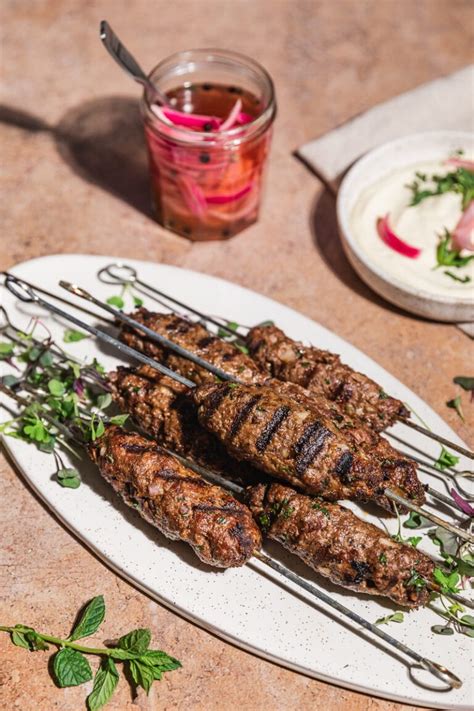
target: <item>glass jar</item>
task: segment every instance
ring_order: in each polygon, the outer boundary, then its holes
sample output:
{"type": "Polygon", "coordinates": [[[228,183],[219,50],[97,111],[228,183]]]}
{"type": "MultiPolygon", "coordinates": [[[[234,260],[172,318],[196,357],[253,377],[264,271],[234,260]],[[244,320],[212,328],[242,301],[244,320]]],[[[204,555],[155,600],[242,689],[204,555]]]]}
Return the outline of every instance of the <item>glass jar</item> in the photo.
{"type": "Polygon", "coordinates": [[[162,61],[150,74],[150,79],[170,100],[170,107],[159,107],[151,102],[151,97],[144,93],[141,105],[149,156],[153,201],[158,222],[167,228],[194,241],[227,239],[257,220],[261,201],[264,170],[270,146],[272,124],[277,110],[272,79],[258,63],[238,53],[211,49],[180,52],[162,61]]]}

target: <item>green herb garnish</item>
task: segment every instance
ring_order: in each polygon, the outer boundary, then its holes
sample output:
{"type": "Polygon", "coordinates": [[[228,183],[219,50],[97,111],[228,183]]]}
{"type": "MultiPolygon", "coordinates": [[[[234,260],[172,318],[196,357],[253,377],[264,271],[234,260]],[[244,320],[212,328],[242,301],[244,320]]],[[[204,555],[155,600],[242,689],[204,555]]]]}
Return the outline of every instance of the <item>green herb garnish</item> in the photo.
{"type": "Polygon", "coordinates": [[[443,273],[448,276],[455,281],[456,281],[463,284],[469,283],[471,281],[471,277],[467,275],[466,275],[462,278],[451,272],[447,270],[446,269],[443,273]]]}
{"type": "Polygon", "coordinates": [[[387,624],[391,622],[402,623],[404,620],[404,612],[396,612],[392,614],[378,619],[377,619],[375,623],[377,625],[387,624]]]}
{"type": "Polygon", "coordinates": [[[330,517],[330,511],[324,506],[320,503],[316,501],[315,501],[311,504],[311,508],[321,512],[322,514],[328,518],[330,517]]]}
{"type": "Polygon", "coordinates": [[[460,574],[456,571],[450,573],[446,573],[442,571],[439,567],[435,567],[433,574],[433,577],[440,587],[441,593],[447,594],[452,593],[458,593],[460,590],[459,586],[460,578],[460,574]]]}
{"type": "Polygon", "coordinates": [[[464,414],[462,410],[461,396],[458,396],[446,402],[446,406],[450,408],[455,410],[462,421],[464,422],[464,414]]]}
{"type": "Polygon", "coordinates": [[[435,468],[441,471],[454,466],[460,461],[460,457],[453,454],[446,449],[442,446],[441,452],[437,460],[434,464],[435,468]]]}
{"type": "Polygon", "coordinates": [[[462,256],[458,250],[453,249],[451,245],[452,237],[448,230],[445,229],[444,236],[441,236],[436,249],[436,264],[435,269],[444,266],[448,267],[459,268],[467,265],[474,259],[474,255],[462,256]]]}
{"type": "Polygon", "coordinates": [[[45,633],[41,633],[26,625],[0,626],[0,631],[9,633],[13,644],[31,651],[47,651],[50,644],[58,648],[52,659],[52,675],[56,684],[61,688],[81,685],[92,680],[93,672],[86,655],[100,657],[100,665],[95,674],[91,693],[87,696],[87,706],[90,711],[97,711],[111,699],[119,680],[119,672],[115,662],[123,663],[136,685],[144,688],[147,694],[155,680],[160,680],[163,674],[180,668],[182,663],[160,650],[150,650],[151,632],[147,629],[136,629],[121,637],[116,644],[101,648],[83,646],[75,641],[96,633],[105,617],[105,604],[103,596],[99,595],[91,600],[85,607],[70,636],[65,639],[45,633]]]}
{"type": "Polygon", "coordinates": [[[64,334],[63,339],[65,343],[69,343],[78,342],[85,339],[91,337],[87,334],[73,329],[67,329],[64,334]]]}
{"type": "Polygon", "coordinates": [[[412,191],[412,198],[409,206],[414,206],[419,204],[424,200],[429,197],[440,195],[449,192],[460,193],[462,205],[462,210],[465,210],[474,198],[474,173],[460,166],[456,170],[441,176],[437,175],[428,176],[420,173],[416,173],[417,180],[407,186],[412,191]],[[422,184],[429,181],[434,183],[434,187],[422,184]]]}
{"type": "Polygon", "coordinates": [[[124,300],[121,296],[115,295],[110,297],[106,300],[107,304],[108,304],[118,309],[123,309],[125,304],[124,300]]]}
{"type": "Polygon", "coordinates": [[[459,385],[466,391],[474,391],[474,377],[462,376],[456,376],[453,380],[454,383],[459,385]]]}
{"type": "Polygon", "coordinates": [[[416,591],[420,591],[426,587],[426,581],[414,568],[410,572],[410,576],[405,583],[405,587],[415,589],[416,591]]]}

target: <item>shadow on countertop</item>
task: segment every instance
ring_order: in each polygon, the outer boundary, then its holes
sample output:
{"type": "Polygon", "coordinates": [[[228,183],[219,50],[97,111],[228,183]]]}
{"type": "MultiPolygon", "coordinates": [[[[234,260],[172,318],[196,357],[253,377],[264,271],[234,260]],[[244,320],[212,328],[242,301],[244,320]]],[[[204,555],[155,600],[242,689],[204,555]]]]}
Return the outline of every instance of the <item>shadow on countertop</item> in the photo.
{"type": "Polygon", "coordinates": [[[396,314],[418,319],[413,314],[408,314],[379,296],[367,286],[359,277],[351,265],[344,251],[339,234],[336,209],[336,194],[327,186],[317,196],[312,206],[309,221],[313,242],[327,265],[339,280],[343,282],[347,287],[360,296],[396,314]]]}
{"type": "Polygon", "coordinates": [[[153,220],[150,196],[148,162],[142,122],[140,115],[138,100],[130,97],[110,96],[90,100],[68,110],[56,126],[51,126],[38,117],[26,112],[19,108],[0,105],[0,123],[16,127],[32,133],[44,132],[51,134],[55,141],[58,152],[75,173],[87,181],[102,188],[130,205],[153,220]]]}

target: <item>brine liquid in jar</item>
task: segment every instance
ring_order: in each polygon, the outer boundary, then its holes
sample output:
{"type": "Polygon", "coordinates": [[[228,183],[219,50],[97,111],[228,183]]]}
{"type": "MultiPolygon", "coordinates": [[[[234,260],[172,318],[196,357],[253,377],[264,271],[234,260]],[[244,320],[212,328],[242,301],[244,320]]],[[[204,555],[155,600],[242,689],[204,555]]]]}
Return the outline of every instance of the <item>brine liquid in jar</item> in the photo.
{"type": "Polygon", "coordinates": [[[158,221],[167,228],[192,240],[217,240],[229,238],[257,220],[261,195],[264,169],[271,139],[271,121],[263,123],[259,128],[255,123],[265,109],[260,99],[250,91],[237,86],[203,82],[186,84],[167,90],[170,107],[149,106],[157,121],[145,120],[145,126],[150,162],[153,199],[158,221]]]}

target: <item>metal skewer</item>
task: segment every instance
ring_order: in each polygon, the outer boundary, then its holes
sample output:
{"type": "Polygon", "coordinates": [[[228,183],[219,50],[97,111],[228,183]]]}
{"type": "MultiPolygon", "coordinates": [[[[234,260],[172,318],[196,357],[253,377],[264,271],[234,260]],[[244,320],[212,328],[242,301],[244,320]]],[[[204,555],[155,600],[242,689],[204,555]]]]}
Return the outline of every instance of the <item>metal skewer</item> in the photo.
{"type": "Polygon", "coordinates": [[[104,302],[97,299],[84,289],[74,284],[64,281],[59,281],[60,286],[69,292],[96,305],[110,313],[118,320],[132,327],[141,331],[151,340],[156,343],[198,365],[215,375],[222,380],[228,381],[241,382],[221,369],[213,365],[161,335],[115,308],[104,302]]]}
{"type": "MultiPolygon", "coordinates": [[[[61,282],[61,286],[72,293],[80,297],[88,300],[111,313],[118,319],[145,332],[151,339],[187,358],[193,360],[206,369],[212,370],[208,363],[193,354],[193,358],[189,358],[189,352],[136,321],[121,312],[98,300],[85,290],[75,285],[70,284],[66,282],[61,282]]],[[[41,292],[48,294],[66,304],[74,307],[107,323],[111,323],[108,319],[80,307],[67,300],[53,294],[45,290],[34,287],[27,282],[22,282],[32,288],[41,292]]],[[[441,501],[446,504],[459,510],[458,505],[452,500],[429,487],[428,492],[432,497],[441,501]]],[[[222,371],[216,368],[213,372],[222,379],[228,378],[230,381],[232,378],[222,371]]],[[[13,328],[12,324],[9,323],[7,314],[3,307],[0,307],[8,324],[13,328]]],[[[36,344],[40,345],[39,341],[32,339],[36,344]]],[[[13,338],[17,343],[21,340],[13,338]]]]}
{"type": "MultiPolygon", "coordinates": [[[[36,294],[32,288],[25,285],[19,280],[13,277],[8,277],[6,283],[7,288],[18,298],[23,301],[29,303],[33,302],[70,321],[80,328],[92,334],[99,339],[115,347],[121,352],[147,365],[190,388],[196,387],[195,383],[191,381],[153,359],[130,347],[103,331],[86,323],[48,302],[36,294]]],[[[426,518],[433,521],[436,525],[441,526],[455,535],[468,542],[474,543],[474,537],[462,529],[435,515],[416,506],[411,502],[397,495],[389,489],[384,489],[384,495],[411,510],[421,513],[426,518]]],[[[142,325],[137,323],[137,327],[142,325]]]]}
{"type": "MultiPolygon", "coordinates": [[[[149,339],[187,359],[214,374],[221,379],[238,383],[243,382],[234,376],[231,376],[221,369],[211,364],[190,351],[182,347],[117,309],[91,295],[88,291],[77,285],[64,281],[60,281],[60,286],[69,292],[88,301],[112,314],[118,320],[145,334],[149,339]]],[[[433,490],[429,491],[433,497],[442,500],[452,506],[454,504],[447,498],[433,490]]],[[[453,506],[457,509],[457,504],[453,506]]]]}
{"type": "MultiPolygon", "coordinates": [[[[23,340],[14,334],[20,330],[13,326],[4,307],[0,306],[0,312],[6,321],[6,325],[0,326],[0,332],[6,333],[6,329],[10,328],[14,332],[7,335],[10,340],[19,346],[26,349],[27,345],[23,340]]],[[[457,503],[453,499],[448,497],[427,485],[426,491],[431,497],[436,499],[453,508],[455,508],[457,512],[462,513],[462,510],[457,503]]],[[[53,343],[48,344],[49,352],[56,356],[60,362],[64,362],[72,360],[81,365],[86,366],[81,361],[71,355],[65,353],[53,343]]],[[[43,343],[37,339],[31,337],[27,343],[32,343],[38,347],[42,347],[43,343]]],[[[107,386],[105,382],[100,384],[107,391],[107,386]]],[[[34,394],[34,390],[24,386],[28,391],[34,394]]],[[[72,302],[67,302],[73,307],[72,302]]],[[[431,472],[425,472],[429,474],[431,472]]]]}
{"type": "MultiPolygon", "coordinates": [[[[463,683],[459,677],[442,665],[421,655],[387,633],[379,627],[362,617],[334,599],[320,588],[304,580],[287,568],[271,558],[261,551],[254,551],[254,557],[292,583],[300,587],[317,599],[380,639],[387,644],[405,655],[452,689],[460,689],[463,683]]],[[[0,386],[0,390],[22,405],[26,405],[30,402],[4,386],[0,386]]],[[[60,426],[67,431],[70,438],[83,446],[84,442],[80,440],[66,427],[45,414],[45,418],[49,419],[56,427],[60,426]]],[[[242,491],[242,487],[232,483],[226,482],[227,487],[238,493],[242,491]]],[[[182,462],[184,458],[178,457],[182,462]]]]}
{"type": "MultiPolygon", "coordinates": [[[[6,277],[5,281],[5,285],[9,278],[15,280],[21,281],[21,283],[50,298],[52,298],[66,305],[72,305],[70,301],[57,294],[51,292],[43,288],[33,284],[23,279],[19,280],[16,276],[6,271],[2,271],[0,274],[6,277]]],[[[110,320],[101,315],[94,312],[80,305],[74,305],[77,310],[103,322],[113,324],[110,320]]]]}
{"type": "MultiPolygon", "coordinates": [[[[62,281],[59,284],[68,291],[79,297],[87,300],[110,313],[120,320],[133,328],[142,332],[152,340],[196,364],[221,378],[231,382],[242,383],[239,379],[229,375],[220,369],[213,366],[203,359],[152,330],[151,329],[107,304],[93,297],[90,293],[78,286],[62,281]]],[[[423,515],[433,521],[436,525],[443,526],[452,533],[459,535],[457,532],[463,530],[433,514],[425,512],[423,515]]],[[[410,509],[418,513],[425,511],[386,488],[385,492],[388,498],[397,503],[401,503],[410,509]]],[[[467,536],[466,540],[471,540],[468,534],[464,534],[467,536]]],[[[471,541],[474,542],[474,536],[471,541]]]]}
{"type": "MultiPolygon", "coordinates": [[[[206,321],[225,331],[231,336],[239,335],[236,331],[221,323],[215,319],[161,291],[143,281],[139,278],[136,270],[132,267],[128,265],[120,263],[108,265],[99,271],[98,275],[100,280],[104,281],[104,273],[113,281],[105,282],[126,285],[138,284],[148,290],[196,315],[202,320],[206,321]]],[[[474,452],[471,451],[429,430],[406,419],[400,419],[399,422],[436,441],[443,445],[447,446],[469,458],[474,460],[474,452]]]]}
{"type": "MultiPolygon", "coordinates": [[[[458,478],[467,477],[474,477],[474,473],[467,470],[457,470],[452,467],[448,467],[442,470],[437,469],[433,464],[417,458],[402,451],[402,455],[410,457],[414,461],[431,469],[434,474],[440,476],[447,475],[451,472],[457,486],[464,496],[470,501],[474,500],[474,496],[469,492],[459,483],[458,478]]],[[[113,268],[122,269],[120,265],[110,265],[99,272],[101,279],[104,283],[122,284],[123,285],[136,283],[135,278],[136,272],[131,266],[124,266],[123,269],[127,270],[128,277],[120,277],[113,271],[113,268]],[[111,281],[107,281],[103,276],[106,272],[111,277],[111,281]]],[[[93,312],[62,297],[22,279],[22,283],[37,291],[91,316],[95,319],[107,324],[115,325],[111,320],[106,318],[100,314],[93,312]]],[[[387,435],[408,446],[412,449],[426,456],[424,452],[413,445],[404,441],[390,432],[386,432],[387,435]]],[[[123,312],[113,309],[108,308],[108,303],[106,308],[118,318],[125,321],[127,317],[123,312]]],[[[171,349],[180,347],[167,339],[161,340],[161,345],[165,345],[171,349]]],[[[148,329],[149,337],[154,340],[160,342],[155,332],[148,329]]],[[[0,272],[2,274],[16,280],[15,276],[7,272],[0,272]]],[[[234,331],[228,328],[230,334],[235,335],[234,331]]],[[[221,374],[217,376],[224,378],[224,374],[221,370],[221,374]]],[[[72,289],[67,289],[74,293],[72,289]]],[[[201,312],[196,312],[199,316],[201,312]]],[[[139,322],[134,322],[137,326],[139,322]]],[[[4,311],[3,306],[0,309],[4,311]]],[[[174,313],[178,312],[172,309],[174,313]]],[[[219,325],[217,321],[214,324],[219,325]]],[[[226,373],[227,379],[230,379],[226,373]]],[[[70,286],[78,289],[73,285],[70,286]]],[[[143,325],[139,324],[144,329],[143,325]]]]}
{"type": "Polygon", "coordinates": [[[134,268],[128,265],[118,263],[109,265],[99,271],[98,274],[99,279],[105,283],[119,284],[123,286],[128,285],[138,285],[155,294],[183,308],[217,327],[222,329],[232,336],[236,335],[235,331],[229,328],[210,316],[205,315],[199,311],[172,297],[139,279],[137,272],[134,268]],[[104,273],[108,276],[110,280],[104,279],[104,273]],[[122,270],[122,275],[118,274],[122,270]]]}

